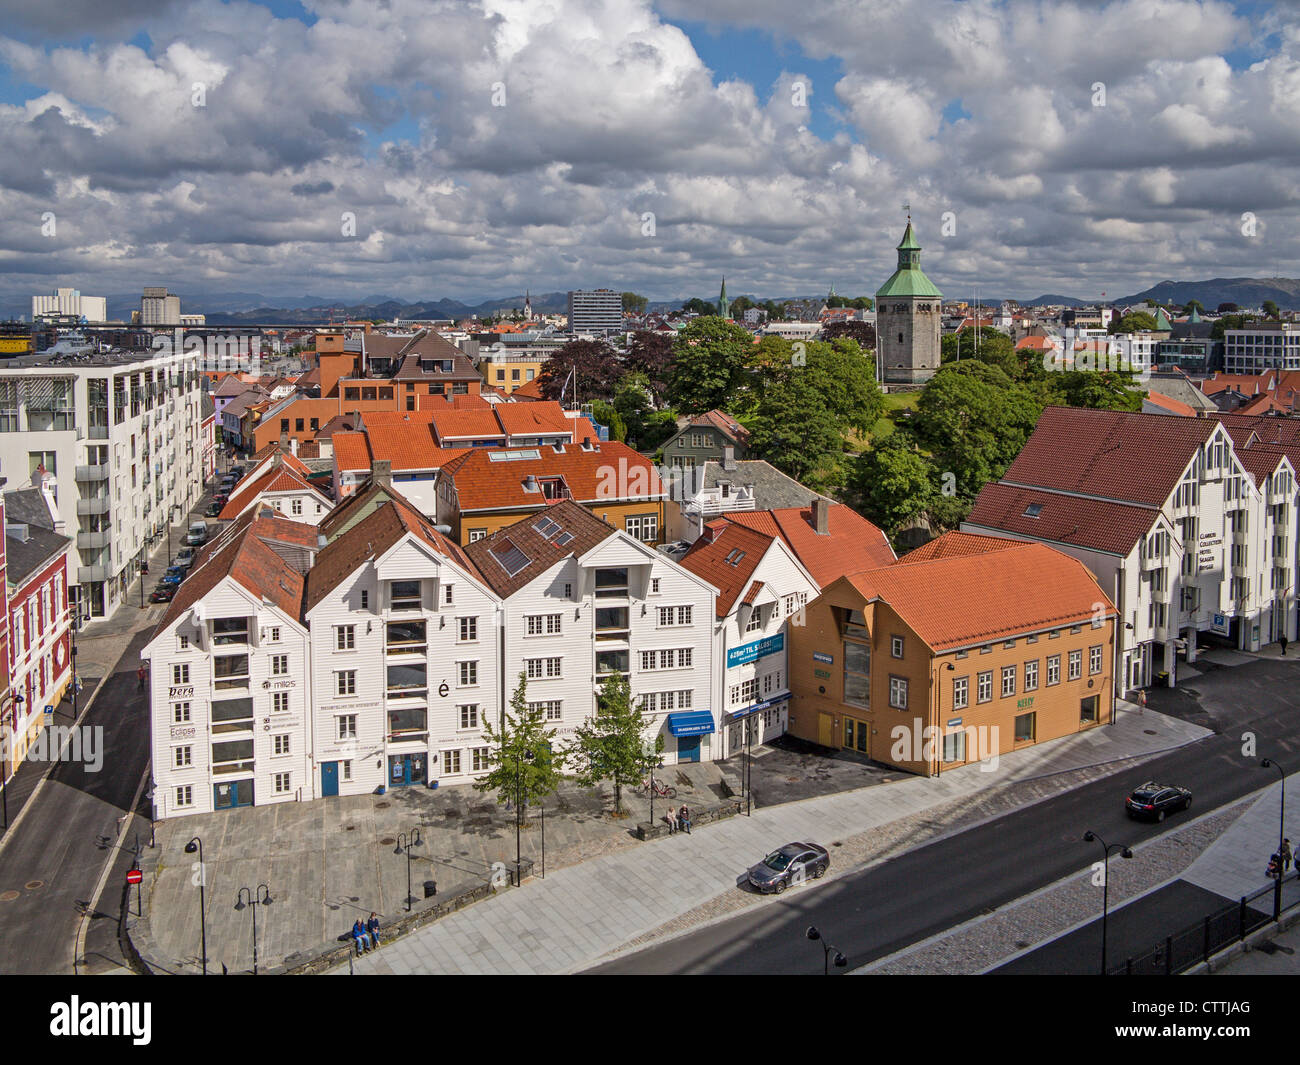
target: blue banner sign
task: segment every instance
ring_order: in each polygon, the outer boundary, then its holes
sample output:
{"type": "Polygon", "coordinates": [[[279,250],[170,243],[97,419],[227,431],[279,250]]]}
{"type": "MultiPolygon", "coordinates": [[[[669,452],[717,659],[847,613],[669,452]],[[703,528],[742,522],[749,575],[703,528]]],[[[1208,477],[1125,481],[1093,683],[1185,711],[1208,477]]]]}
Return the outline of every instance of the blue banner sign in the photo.
{"type": "Polygon", "coordinates": [[[784,648],[784,634],[777,634],[728,650],[726,664],[728,668],[751,662],[775,653],[781,652],[784,648]]]}

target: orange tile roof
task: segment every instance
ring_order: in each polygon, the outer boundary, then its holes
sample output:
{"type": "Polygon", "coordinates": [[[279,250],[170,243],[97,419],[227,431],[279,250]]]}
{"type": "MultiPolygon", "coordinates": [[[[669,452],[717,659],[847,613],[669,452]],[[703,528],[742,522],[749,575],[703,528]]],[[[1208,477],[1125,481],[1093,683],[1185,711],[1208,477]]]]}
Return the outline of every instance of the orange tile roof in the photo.
{"type": "Polygon", "coordinates": [[[619,442],[604,442],[587,451],[577,444],[565,444],[560,452],[551,445],[537,445],[519,448],[468,448],[442,465],[442,476],[450,479],[461,513],[542,506],[547,502],[541,492],[524,490],[525,479],[530,475],[541,480],[562,478],[574,501],[585,504],[603,504],[625,499],[660,500],[664,489],[652,462],[619,442]],[[538,452],[538,458],[494,461],[491,456],[518,450],[538,452]]]}
{"type": "Polygon", "coordinates": [[[504,445],[506,436],[491,408],[474,410],[448,410],[435,412],[432,422],[436,439],[441,446],[451,446],[471,440],[500,440],[504,445]]]}
{"type": "Polygon", "coordinates": [[[1033,349],[1041,351],[1045,351],[1049,349],[1053,346],[1049,338],[1044,336],[1031,335],[1021,338],[1016,345],[1016,350],[1029,349],[1033,349]]]}
{"type": "Polygon", "coordinates": [[[349,472],[370,469],[372,460],[366,433],[358,431],[340,431],[334,433],[332,437],[335,466],[340,471],[349,472]]]}
{"type": "Polygon", "coordinates": [[[1109,617],[1115,615],[1115,608],[1086,567],[1075,559],[1037,542],[998,550],[937,558],[906,565],[891,565],[844,578],[869,600],[882,599],[936,652],[1001,640],[1054,627],[1091,623],[1099,603],[1109,617]]]}
{"type": "Polygon", "coordinates": [[[532,381],[528,382],[513,390],[510,395],[512,399],[535,400],[543,399],[541,388],[545,376],[539,376],[532,381]]]}
{"type": "Polygon", "coordinates": [[[320,496],[319,490],[310,485],[304,477],[284,464],[275,464],[249,484],[230,497],[218,516],[219,520],[227,521],[236,518],[260,496],[268,493],[288,491],[308,491],[320,496]]]}
{"type": "Polygon", "coordinates": [[[780,536],[821,588],[845,574],[890,564],[896,558],[883,531],[844,504],[831,504],[828,511],[828,533],[819,535],[815,529],[812,507],[797,507],[751,512],[736,511],[725,514],[723,518],[768,534],[780,536]]]}
{"type": "Polygon", "coordinates": [[[1154,390],[1146,394],[1145,401],[1170,413],[1175,415],[1192,417],[1196,416],[1196,411],[1187,404],[1154,390]]]}
{"type": "Polygon", "coordinates": [[[541,401],[537,402],[517,404],[507,403],[497,404],[494,409],[495,415],[502,429],[511,436],[553,434],[558,433],[569,434],[568,439],[572,440],[576,421],[567,417],[559,403],[554,401],[541,401]]]}
{"type": "Polygon", "coordinates": [[[461,448],[443,448],[438,446],[430,423],[415,419],[410,423],[400,422],[372,424],[367,416],[369,427],[366,431],[334,433],[333,439],[336,467],[341,472],[362,472],[370,470],[373,461],[389,461],[393,471],[416,470],[437,470],[467,449],[461,448]]]}
{"type": "Polygon", "coordinates": [[[710,522],[704,535],[698,538],[679,562],[684,568],[702,578],[717,588],[716,613],[719,618],[727,616],[742,593],[749,586],[752,573],[777,538],[775,534],[766,534],[745,526],[727,521],[710,522]]]}
{"type": "Polygon", "coordinates": [[[956,531],[945,533],[897,559],[897,564],[909,564],[936,559],[983,553],[1024,545],[1025,540],[982,535],[956,531]]]}

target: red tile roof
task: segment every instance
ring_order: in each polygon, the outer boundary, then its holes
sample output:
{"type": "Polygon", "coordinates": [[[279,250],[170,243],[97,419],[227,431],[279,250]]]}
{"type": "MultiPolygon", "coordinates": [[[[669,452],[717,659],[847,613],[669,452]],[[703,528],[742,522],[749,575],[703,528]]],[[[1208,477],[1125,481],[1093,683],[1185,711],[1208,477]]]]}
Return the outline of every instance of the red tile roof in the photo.
{"type": "Polygon", "coordinates": [[[477,440],[497,440],[504,444],[506,436],[492,410],[488,408],[475,410],[459,410],[455,409],[438,411],[434,414],[432,422],[435,436],[439,445],[445,447],[464,446],[465,442],[477,440]]]}
{"type": "Polygon", "coordinates": [[[1004,483],[1036,486],[1106,498],[1161,506],[1172,493],[1191,460],[1216,429],[1215,420],[1208,418],[1172,418],[1163,415],[1047,406],[1026,443],[1003,477],[1004,483]]]}
{"type": "Polygon", "coordinates": [[[1116,610],[1088,570],[1078,561],[1043,544],[1028,543],[1001,550],[937,558],[908,565],[891,565],[844,578],[869,600],[882,599],[936,652],[993,642],[1054,627],[1091,623],[1099,603],[1110,617],[1116,610]]]}
{"type": "Polygon", "coordinates": [[[763,511],[726,513],[723,518],[767,534],[780,536],[821,588],[845,574],[890,564],[896,558],[883,531],[844,504],[831,504],[828,511],[828,533],[816,533],[812,507],[797,507],[763,511]]]}
{"type": "Polygon", "coordinates": [[[988,483],[980,492],[964,524],[1016,534],[1028,538],[1078,546],[1126,557],[1159,520],[1160,510],[1158,506],[1092,499],[1036,488],[1019,487],[1003,483],[988,483]],[[1034,507],[1040,508],[1035,518],[1026,512],[1034,507]]]}
{"type": "Polygon", "coordinates": [[[728,521],[718,521],[709,524],[704,535],[697,540],[679,562],[684,568],[702,578],[717,588],[716,613],[719,618],[727,616],[742,593],[749,585],[752,574],[777,537],[728,521]]]}
{"type": "Polygon", "coordinates": [[[739,422],[722,410],[714,409],[691,418],[688,422],[686,428],[693,426],[710,426],[718,429],[736,443],[743,445],[749,443],[750,433],[739,422]]]}
{"type": "Polygon", "coordinates": [[[941,558],[956,557],[972,554],[977,554],[1021,546],[1025,540],[982,535],[951,530],[899,558],[896,564],[909,564],[941,558]]]}
{"type": "Polygon", "coordinates": [[[318,496],[322,495],[318,489],[309,484],[307,480],[286,464],[276,463],[235,495],[230,497],[218,516],[219,520],[228,521],[237,517],[262,495],[275,492],[307,491],[318,496]]]}
{"type": "Polygon", "coordinates": [[[532,436],[561,433],[568,434],[570,440],[575,439],[572,435],[577,427],[576,421],[567,417],[559,403],[554,401],[539,401],[528,403],[502,403],[494,406],[495,415],[502,429],[511,436],[532,436]]]}
{"type": "Polygon", "coordinates": [[[517,522],[469,545],[464,549],[472,560],[481,579],[503,598],[514,593],[564,558],[574,555],[581,556],[616,532],[615,528],[572,501],[562,501],[546,509],[544,515],[531,514],[517,522]],[[513,547],[527,562],[512,575],[506,568],[503,561],[513,547]],[[551,520],[559,529],[545,527],[548,537],[539,528],[543,518],[551,520]],[[560,544],[566,533],[571,538],[560,544]]]}
{"type": "Polygon", "coordinates": [[[562,478],[573,500],[586,504],[603,504],[625,499],[660,500],[664,491],[653,463],[619,442],[603,442],[589,451],[577,444],[565,444],[560,452],[550,445],[533,445],[525,447],[469,449],[442,465],[442,476],[450,480],[461,513],[542,506],[547,503],[541,491],[525,491],[524,484],[530,475],[540,480],[562,478]],[[493,460],[493,456],[512,451],[537,451],[537,459],[493,460]]]}
{"type": "Polygon", "coordinates": [[[1189,417],[1196,417],[1197,411],[1189,405],[1155,390],[1150,390],[1145,397],[1145,402],[1169,412],[1174,415],[1189,417]]]}
{"type": "Polygon", "coordinates": [[[362,472],[370,470],[374,460],[390,461],[392,471],[421,470],[437,470],[467,450],[463,448],[442,448],[434,441],[432,424],[415,419],[410,423],[392,423],[372,424],[367,416],[371,428],[363,432],[337,432],[333,437],[335,465],[340,472],[362,472]]]}

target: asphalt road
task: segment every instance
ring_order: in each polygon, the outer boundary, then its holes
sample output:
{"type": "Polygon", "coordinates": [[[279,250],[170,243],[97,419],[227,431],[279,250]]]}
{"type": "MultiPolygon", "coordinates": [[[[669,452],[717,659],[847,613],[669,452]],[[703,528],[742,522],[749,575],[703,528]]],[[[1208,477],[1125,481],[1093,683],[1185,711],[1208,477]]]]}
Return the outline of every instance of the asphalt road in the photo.
{"type": "MultiPolygon", "coordinates": [[[[54,765],[34,804],[29,808],[0,853],[0,899],[13,890],[18,897],[0,902],[0,974],[73,973],[77,928],[107,860],[112,856],[123,870],[130,864],[130,855],[114,851],[121,819],[129,808],[149,759],[149,721],[134,673],[139,651],[151,636],[148,630],[136,634],[111,675],[107,676],[81,726],[102,729],[102,762],[97,773],[83,761],[61,761],[54,765]]],[[[106,885],[99,914],[92,918],[87,950],[92,969],[121,963],[114,950],[123,876],[106,885]]]]}
{"type": "MultiPolygon", "coordinates": [[[[811,974],[823,971],[823,951],[804,937],[807,926],[814,923],[856,968],[1075,873],[1085,874],[1100,847],[1080,840],[1089,828],[1109,842],[1140,843],[1177,824],[1177,820],[1160,825],[1132,822],[1123,811],[1123,798],[1133,786],[1152,778],[1183,784],[1194,792],[1193,812],[1205,813],[1272,782],[1271,772],[1258,768],[1260,757],[1274,757],[1291,770],[1299,769],[1300,727],[1300,663],[1260,660],[1232,669],[1219,669],[1190,680],[1188,690],[1155,694],[1151,707],[1191,718],[1222,732],[1119,774],[902,855],[883,864],[789,892],[767,905],[590,970],[603,973],[811,974]],[[1243,732],[1254,734],[1254,753],[1243,756],[1243,732]]],[[[1088,972],[1087,942],[1082,937],[1061,971],[1088,972]]],[[[1113,954],[1122,957],[1128,945],[1118,934],[1111,939],[1113,954]]]]}

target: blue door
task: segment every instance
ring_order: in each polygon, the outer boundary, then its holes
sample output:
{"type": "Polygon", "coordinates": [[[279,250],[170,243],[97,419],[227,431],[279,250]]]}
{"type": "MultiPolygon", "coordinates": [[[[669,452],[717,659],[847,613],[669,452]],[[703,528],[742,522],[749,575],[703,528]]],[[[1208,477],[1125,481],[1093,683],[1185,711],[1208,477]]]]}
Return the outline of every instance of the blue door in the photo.
{"type": "Polygon", "coordinates": [[[338,762],[326,762],[321,764],[321,793],[323,797],[337,796],[339,792],[338,787],[338,762]]]}
{"type": "Polygon", "coordinates": [[[252,779],[233,781],[214,785],[214,808],[220,810],[253,805],[254,799],[254,783],[252,779]]]}
{"type": "Polygon", "coordinates": [[[693,737],[678,737],[678,762],[700,762],[701,739],[698,735],[693,737]]]}
{"type": "Polygon", "coordinates": [[[425,783],[426,767],[426,754],[418,753],[399,755],[389,755],[389,786],[394,787],[425,783]]]}

